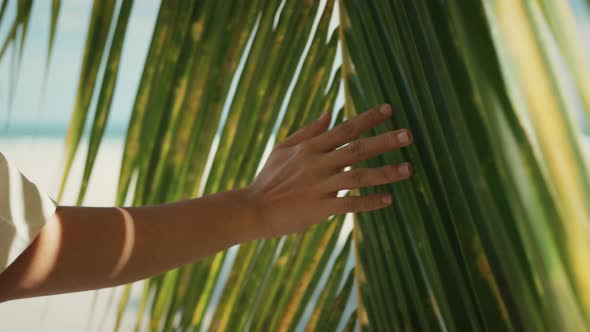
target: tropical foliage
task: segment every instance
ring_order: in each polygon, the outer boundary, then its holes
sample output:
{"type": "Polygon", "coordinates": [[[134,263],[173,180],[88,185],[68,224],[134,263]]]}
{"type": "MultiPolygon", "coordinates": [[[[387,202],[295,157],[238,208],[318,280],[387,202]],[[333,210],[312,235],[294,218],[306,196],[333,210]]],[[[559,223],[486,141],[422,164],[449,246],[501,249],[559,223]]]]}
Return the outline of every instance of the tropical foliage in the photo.
{"type": "Polygon", "coordinates": [[[572,121],[572,111],[589,111],[588,84],[583,82],[588,73],[588,59],[583,59],[570,26],[573,19],[571,8],[561,2],[545,1],[491,1],[447,2],[419,0],[391,2],[344,1],[343,32],[347,53],[344,72],[349,94],[347,106],[357,111],[384,100],[397,105],[399,110],[392,125],[413,128],[416,144],[402,155],[390,154],[368,164],[399,162],[401,157],[411,160],[417,170],[411,182],[387,187],[397,198],[393,209],[360,215],[354,229],[362,309],[359,320],[373,330],[396,330],[583,331],[590,328],[590,271],[587,259],[590,252],[590,182],[580,143],[580,127],[572,121]]]}
{"type": "MultiPolygon", "coordinates": [[[[357,215],[351,234],[339,215],[306,231],[281,238],[247,243],[144,282],[135,327],[150,330],[284,331],[298,329],[325,331],[356,328],[379,331],[476,330],[499,331],[582,331],[590,329],[590,168],[590,154],[584,146],[583,130],[590,128],[590,63],[574,22],[580,21],[570,2],[545,0],[413,1],[304,0],[202,1],[162,0],[128,128],[116,203],[151,204],[193,197],[245,186],[253,179],[270,146],[325,111],[337,113],[336,123],[385,101],[395,106],[393,121],[371,134],[406,126],[414,132],[415,145],[365,162],[370,167],[410,160],[417,172],[409,182],[360,190],[362,194],[385,190],[395,194],[392,208],[357,215]],[[345,92],[345,110],[336,105],[340,92],[345,92]],[[339,19],[340,27],[332,32],[329,21],[339,19]],[[354,259],[354,270],[347,264],[354,259]]],[[[87,123],[91,124],[79,203],[83,202],[110,111],[133,0],[94,0],[75,105],[67,138],[62,193],[87,123]]],[[[9,46],[21,54],[33,0],[21,0],[0,50],[0,62],[9,46]]],[[[54,0],[49,32],[49,62],[61,1],[54,0]]],[[[119,319],[124,314],[132,291],[128,285],[118,303],[119,319]]],[[[0,3],[0,24],[5,23],[8,0],[0,3]]],[[[578,8],[588,9],[588,3],[576,1],[578,8]]]]}

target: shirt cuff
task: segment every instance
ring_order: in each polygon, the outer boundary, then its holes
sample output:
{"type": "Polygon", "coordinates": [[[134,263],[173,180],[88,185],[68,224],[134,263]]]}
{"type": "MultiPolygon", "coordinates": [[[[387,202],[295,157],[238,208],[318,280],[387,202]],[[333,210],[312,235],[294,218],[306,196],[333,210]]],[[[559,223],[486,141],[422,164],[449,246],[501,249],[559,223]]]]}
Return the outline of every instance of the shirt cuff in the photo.
{"type": "Polygon", "coordinates": [[[0,154],[0,273],[6,269],[21,253],[25,251],[38,235],[42,228],[53,215],[56,209],[56,203],[48,196],[40,192],[36,185],[27,179],[0,154]]]}

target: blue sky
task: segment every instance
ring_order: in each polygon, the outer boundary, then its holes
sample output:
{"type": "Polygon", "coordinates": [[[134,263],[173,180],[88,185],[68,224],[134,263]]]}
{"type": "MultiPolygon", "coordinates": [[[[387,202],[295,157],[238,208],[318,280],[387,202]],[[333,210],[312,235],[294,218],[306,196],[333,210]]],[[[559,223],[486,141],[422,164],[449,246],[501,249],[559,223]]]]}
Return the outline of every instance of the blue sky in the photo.
{"type": "MultiPolygon", "coordinates": [[[[40,113],[38,105],[41,91],[47,48],[51,0],[36,0],[34,4],[22,65],[15,96],[11,110],[7,109],[8,86],[11,62],[9,54],[0,65],[0,137],[10,132],[33,133],[50,129],[61,136],[65,133],[73,107],[83,53],[83,49],[91,10],[92,0],[63,0],[57,31],[53,58],[50,66],[48,88],[43,109],[40,113]]],[[[135,1],[124,46],[118,84],[113,101],[111,117],[107,131],[121,131],[126,128],[148,47],[160,0],[140,0],[135,1]]],[[[588,11],[584,10],[584,0],[570,0],[579,16],[580,30],[590,36],[590,19],[588,11]]],[[[10,1],[12,7],[8,7],[8,14],[0,28],[0,40],[4,40],[10,21],[14,15],[14,6],[17,1],[10,1]]],[[[590,43],[586,43],[586,49],[590,57],[590,43]]]]}
{"type": "MultiPolygon", "coordinates": [[[[59,137],[64,135],[71,117],[83,54],[84,45],[93,0],[63,0],[61,13],[59,19],[53,56],[50,67],[48,86],[43,112],[39,112],[39,102],[47,52],[48,34],[51,7],[51,2],[46,0],[36,0],[34,4],[17,90],[11,110],[7,110],[8,80],[10,73],[10,56],[6,57],[0,65],[0,136],[8,134],[37,134],[51,132],[59,137]]],[[[126,129],[156,18],[160,0],[137,0],[134,4],[123,49],[119,75],[107,131],[120,133],[126,129]]],[[[5,36],[8,29],[7,19],[0,28],[0,41],[5,36]]],[[[14,0],[13,7],[8,9],[8,16],[14,16],[14,0]]],[[[326,0],[320,0],[322,9],[326,0]]],[[[337,20],[330,25],[335,29],[337,20]]]]}
{"type": "MultiPolygon", "coordinates": [[[[43,109],[40,113],[38,106],[47,52],[48,34],[51,1],[35,0],[19,79],[12,110],[7,110],[8,81],[10,61],[10,55],[0,65],[0,109],[0,136],[7,131],[7,123],[11,131],[34,131],[42,129],[52,128],[58,132],[64,132],[68,125],[73,107],[91,9],[92,0],[62,0],[62,9],[58,23],[54,52],[49,74],[48,88],[43,109]]],[[[130,21],[121,62],[119,80],[113,102],[110,125],[110,130],[126,127],[137,86],[142,70],[160,0],[141,0],[135,2],[130,21]]],[[[8,24],[4,23],[0,29],[0,36],[5,36],[8,24]]],[[[8,12],[10,17],[14,8],[9,8],[8,12]]]]}

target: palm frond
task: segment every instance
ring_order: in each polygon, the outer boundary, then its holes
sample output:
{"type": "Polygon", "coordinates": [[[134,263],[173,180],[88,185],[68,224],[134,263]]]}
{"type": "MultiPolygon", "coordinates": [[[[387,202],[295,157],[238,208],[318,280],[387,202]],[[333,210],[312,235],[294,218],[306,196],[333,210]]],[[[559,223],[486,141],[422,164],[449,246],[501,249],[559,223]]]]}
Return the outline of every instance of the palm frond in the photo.
{"type": "MultiPolygon", "coordinates": [[[[543,52],[531,26],[530,16],[516,16],[529,2],[516,1],[453,3],[421,1],[388,3],[383,1],[363,2],[343,0],[341,4],[347,15],[340,20],[347,59],[343,59],[350,115],[376,104],[389,101],[398,108],[390,127],[410,127],[415,135],[415,147],[367,162],[373,166],[411,160],[417,172],[409,183],[379,188],[394,193],[394,207],[381,212],[359,214],[354,230],[362,313],[359,317],[363,329],[374,330],[583,330],[588,328],[587,285],[590,275],[579,259],[588,253],[588,234],[582,230],[590,219],[586,208],[572,203],[590,200],[587,190],[587,171],[580,162],[574,127],[567,127],[567,104],[542,99],[566,97],[559,81],[548,77],[549,63],[539,60],[534,68],[522,63],[542,56],[543,52]],[[556,162],[549,152],[563,151],[572,157],[559,160],[560,171],[551,171],[551,164],[556,162]],[[563,181],[578,181],[566,194],[563,181]],[[559,127],[560,141],[548,140],[559,127]],[[533,133],[526,130],[529,119],[533,124],[533,133]],[[529,39],[517,39],[521,33],[528,33],[529,39]],[[556,81],[538,91],[539,85],[556,81]],[[535,124],[541,117],[546,125],[535,124]],[[385,313],[382,308],[396,308],[385,313]]],[[[580,95],[586,87],[578,86],[580,95]]]]}
{"type": "MultiPolygon", "coordinates": [[[[130,190],[134,192],[133,204],[151,204],[198,196],[245,186],[253,179],[270,139],[279,140],[323,112],[334,110],[341,78],[338,69],[329,82],[336,55],[338,34],[329,35],[328,27],[333,14],[334,1],[328,1],[319,14],[319,2],[261,0],[224,4],[214,1],[193,2],[188,7],[180,0],[163,0],[161,5],[135,102],[126,141],[117,198],[118,204],[123,204],[130,190]],[[135,173],[136,182],[130,182],[135,173]]],[[[208,328],[214,330],[263,328],[267,325],[294,328],[304,312],[300,310],[319,284],[319,275],[325,270],[343,222],[341,217],[321,227],[313,228],[301,235],[242,244],[232,262],[225,251],[191,266],[183,267],[147,281],[140,301],[136,329],[160,330],[208,328]],[[293,277],[285,274],[285,259],[294,260],[293,277]],[[232,266],[227,278],[221,274],[222,266],[232,266]],[[287,293],[278,292],[285,282],[287,293]],[[211,313],[210,321],[203,320],[207,312],[211,313]],[[268,310],[278,305],[281,310],[268,310]]],[[[109,113],[111,99],[116,86],[118,64],[132,1],[122,1],[111,43],[103,46],[89,46],[94,37],[88,39],[87,46],[100,50],[83,68],[100,65],[101,54],[109,49],[91,133],[85,171],[79,198],[82,202],[109,113]]],[[[84,103],[76,108],[69,136],[80,139],[90,104],[84,103]]],[[[127,286],[119,306],[117,330],[129,300],[131,286],[127,286]]],[[[104,20],[92,19],[89,36],[106,25],[104,20]]],[[[68,157],[76,150],[77,141],[71,138],[68,142],[68,157]]],[[[345,307],[341,305],[334,308],[333,319],[338,320],[345,307]]],[[[93,16],[104,16],[99,10],[107,10],[95,4],[93,16]]],[[[86,82],[78,91],[90,91],[90,83],[86,82]]],[[[109,35],[106,28],[101,35],[109,35]]]]}
{"type": "Polygon", "coordinates": [[[66,160],[64,170],[64,174],[58,195],[58,201],[61,200],[65,187],[66,181],[81,139],[84,127],[89,110],[96,83],[104,49],[105,49],[112,18],[114,14],[116,1],[112,0],[100,1],[102,0],[95,0],[93,3],[91,18],[87,35],[82,67],[79,80],[77,95],[69,129],[66,140],[66,160]]]}
{"type": "MultiPolygon", "coordinates": [[[[354,330],[358,323],[362,330],[395,331],[462,330],[519,331],[580,331],[590,329],[590,265],[586,264],[590,248],[590,167],[582,130],[590,128],[590,66],[575,22],[580,19],[570,1],[481,0],[464,2],[419,0],[409,1],[306,0],[200,1],[162,0],[138,87],[125,142],[115,204],[143,205],[174,201],[244,187],[252,181],[271,146],[326,111],[337,114],[336,123],[383,102],[394,104],[394,118],[370,135],[406,126],[414,132],[414,146],[388,153],[358,165],[368,167],[411,161],[416,171],[410,181],[360,190],[361,195],[387,191],[395,195],[392,208],[356,215],[353,232],[348,235],[343,216],[337,216],[308,230],[280,238],[246,243],[145,281],[135,312],[135,330],[291,331],[303,328],[309,331],[354,330]],[[341,86],[344,90],[345,107],[336,111],[341,86]],[[339,15],[340,28],[330,31],[332,16],[339,15]],[[355,259],[355,270],[347,270],[350,260],[355,259]],[[336,54],[342,48],[342,68],[336,54]]],[[[83,203],[110,113],[128,26],[135,0],[94,0],[87,35],[75,104],[66,142],[66,162],[59,197],[63,192],[86,127],[91,128],[78,204],[83,203]]],[[[0,45],[0,62],[11,49],[11,90],[15,88],[34,0],[17,1],[15,18],[7,16],[9,0],[0,1],[0,25],[11,19],[0,45]]],[[[52,0],[46,73],[51,59],[62,0],[52,0]]],[[[120,295],[115,326],[118,331],[134,296],[128,284],[120,295]]]]}
{"type": "MultiPolygon", "coordinates": [[[[33,4],[33,0],[24,0],[16,2],[16,14],[11,24],[8,32],[0,46],[0,61],[2,61],[11,44],[13,47],[10,69],[8,100],[7,105],[8,112],[11,112],[15,92],[21,67],[22,57],[30,20],[30,15],[33,4]]],[[[0,7],[0,24],[7,8],[8,1],[4,1],[0,7]]]]}
{"type": "Polygon", "coordinates": [[[107,121],[109,116],[110,108],[116,86],[119,67],[123,43],[125,38],[127,26],[134,0],[123,0],[120,7],[116,26],[110,48],[102,81],[94,118],[91,131],[85,166],[80,191],[78,197],[77,204],[82,204],[87,189],[88,183],[98,151],[100,142],[103,136],[107,121]]]}

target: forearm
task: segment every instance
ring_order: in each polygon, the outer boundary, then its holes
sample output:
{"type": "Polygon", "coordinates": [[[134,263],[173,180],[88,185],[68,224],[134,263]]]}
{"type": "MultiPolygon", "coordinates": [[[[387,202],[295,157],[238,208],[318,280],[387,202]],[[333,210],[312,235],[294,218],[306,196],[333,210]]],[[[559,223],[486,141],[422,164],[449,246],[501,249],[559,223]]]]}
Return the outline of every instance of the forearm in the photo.
{"type": "Polygon", "coordinates": [[[53,219],[45,226],[32,244],[0,277],[0,301],[4,300],[110,287],[146,278],[195,261],[241,242],[262,238],[264,230],[256,219],[253,204],[243,190],[238,190],[172,204],[133,208],[105,208],[59,207],[53,219]]]}
{"type": "Polygon", "coordinates": [[[364,132],[388,120],[392,113],[390,105],[381,105],[327,131],[331,116],[327,112],[316,121],[299,130],[274,147],[263,168],[247,188],[174,204],[137,208],[89,208],[61,207],[28,249],[0,275],[0,302],[11,299],[109,287],[149,277],[194,261],[241,242],[273,236],[280,236],[303,230],[336,214],[375,210],[391,205],[392,197],[388,194],[376,194],[360,197],[338,197],[338,191],[386,184],[403,180],[411,177],[412,169],[409,163],[343,171],[347,167],[392,150],[407,146],[412,142],[411,132],[406,129],[387,132],[373,137],[356,139],[364,132]]]}

